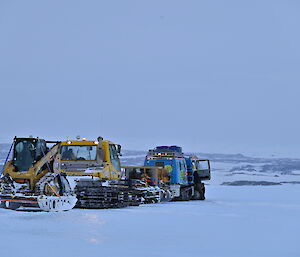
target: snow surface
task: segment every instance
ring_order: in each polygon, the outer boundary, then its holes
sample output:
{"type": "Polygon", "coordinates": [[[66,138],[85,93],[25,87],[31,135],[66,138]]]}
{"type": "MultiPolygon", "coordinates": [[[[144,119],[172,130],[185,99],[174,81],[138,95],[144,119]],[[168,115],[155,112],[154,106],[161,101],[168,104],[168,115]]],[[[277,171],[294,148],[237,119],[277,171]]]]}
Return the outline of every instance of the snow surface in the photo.
{"type": "MultiPolygon", "coordinates": [[[[300,230],[300,183],[300,172],[297,165],[289,165],[295,160],[269,159],[258,159],[248,158],[238,155],[224,156],[224,155],[211,156],[213,172],[212,180],[206,183],[206,201],[175,202],[119,209],[101,210],[84,210],[76,209],[66,212],[54,213],[15,211],[0,209],[0,257],[70,256],[75,257],[103,256],[110,257],[145,257],[149,256],[174,257],[196,256],[213,257],[287,257],[300,256],[300,246],[298,242],[298,234],[300,230]],[[275,182],[279,185],[269,186],[224,186],[224,182],[257,181],[275,182]],[[263,169],[264,165],[269,165],[270,169],[263,169]]],[[[140,156],[131,154],[127,159],[129,165],[140,165],[144,159],[140,156]]]]}
{"type": "Polygon", "coordinates": [[[300,206],[300,185],[284,185],[286,186],[253,187],[207,186],[207,201],[178,202],[108,210],[81,210],[77,209],[67,212],[56,213],[12,211],[0,209],[1,236],[1,256],[75,256],[170,256],[226,256],[230,257],[251,256],[261,257],[272,256],[300,256],[300,250],[298,242],[300,206]]]}

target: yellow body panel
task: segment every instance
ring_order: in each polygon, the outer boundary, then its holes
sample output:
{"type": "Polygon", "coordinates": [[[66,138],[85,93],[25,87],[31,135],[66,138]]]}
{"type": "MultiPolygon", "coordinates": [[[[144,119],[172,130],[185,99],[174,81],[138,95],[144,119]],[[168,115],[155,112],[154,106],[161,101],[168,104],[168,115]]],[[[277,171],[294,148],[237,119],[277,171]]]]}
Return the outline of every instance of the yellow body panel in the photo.
{"type": "MultiPolygon", "coordinates": [[[[64,172],[69,176],[87,176],[94,177],[106,180],[112,180],[119,179],[121,178],[121,174],[120,170],[117,170],[113,165],[110,156],[110,150],[109,145],[114,145],[114,143],[110,141],[106,140],[102,140],[103,160],[103,167],[100,169],[98,169],[94,172],[72,172],[61,169],[60,172],[64,172]]],[[[61,142],[61,146],[67,145],[76,146],[74,145],[83,146],[98,146],[98,141],[76,140],[68,140],[70,141],[65,141],[61,142]]],[[[60,156],[58,160],[61,163],[73,163],[71,162],[78,163],[95,163],[98,161],[75,160],[77,161],[66,161],[60,160],[60,156]]]]}
{"type": "Polygon", "coordinates": [[[88,146],[95,146],[99,144],[94,143],[98,141],[94,141],[78,140],[69,140],[67,141],[63,141],[62,140],[61,145],[73,145],[88,146]]]}
{"type": "Polygon", "coordinates": [[[25,180],[29,181],[30,189],[33,189],[37,181],[39,181],[43,176],[49,172],[47,168],[43,170],[42,171],[42,167],[47,163],[51,163],[50,162],[54,157],[57,154],[59,147],[58,145],[55,145],[47,154],[36,163],[35,162],[34,166],[27,171],[20,172],[16,172],[16,170],[12,163],[12,161],[8,161],[5,166],[3,173],[3,175],[8,174],[15,180],[25,180]]]}
{"type": "Polygon", "coordinates": [[[153,183],[156,185],[158,185],[159,181],[160,181],[164,182],[170,180],[167,178],[166,180],[165,173],[166,173],[164,169],[164,168],[157,166],[121,166],[121,169],[125,169],[125,174],[127,169],[128,170],[131,171],[129,170],[137,169],[141,170],[143,174],[143,178],[145,179],[147,178],[151,178],[153,183]]]}

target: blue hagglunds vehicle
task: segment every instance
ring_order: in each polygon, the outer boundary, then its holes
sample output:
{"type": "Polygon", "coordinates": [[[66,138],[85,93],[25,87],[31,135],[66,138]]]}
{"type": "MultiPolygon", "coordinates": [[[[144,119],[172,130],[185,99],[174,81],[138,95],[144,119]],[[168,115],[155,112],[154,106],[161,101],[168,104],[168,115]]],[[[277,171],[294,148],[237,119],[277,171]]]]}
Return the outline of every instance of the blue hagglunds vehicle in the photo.
{"type": "Polygon", "coordinates": [[[195,156],[188,155],[184,155],[181,147],[175,146],[157,146],[155,149],[149,150],[145,160],[144,166],[154,166],[163,167],[169,178],[167,183],[172,193],[173,200],[205,200],[205,186],[202,181],[206,180],[210,180],[211,176],[210,168],[210,164],[209,160],[205,159],[200,159],[195,156]]]}

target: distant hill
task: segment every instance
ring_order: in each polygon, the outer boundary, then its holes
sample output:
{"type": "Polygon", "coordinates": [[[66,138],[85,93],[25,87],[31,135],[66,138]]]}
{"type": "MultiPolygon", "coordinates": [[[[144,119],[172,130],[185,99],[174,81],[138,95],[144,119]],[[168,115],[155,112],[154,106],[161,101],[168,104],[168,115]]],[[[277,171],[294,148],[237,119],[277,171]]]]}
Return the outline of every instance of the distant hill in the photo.
{"type": "MultiPolygon", "coordinates": [[[[271,173],[291,174],[295,171],[300,171],[300,159],[290,158],[267,158],[251,157],[240,154],[227,154],[205,153],[188,153],[191,154],[195,154],[201,158],[208,159],[212,162],[212,168],[217,163],[230,163],[236,165],[233,167],[227,171],[233,172],[242,171],[249,171],[247,172],[255,171],[271,173]]],[[[133,150],[127,150],[122,150],[121,165],[124,166],[138,166],[143,165],[144,161],[147,151],[133,150]]],[[[0,144],[0,169],[1,171],[7,155],[11,144],[0,144]]]]}

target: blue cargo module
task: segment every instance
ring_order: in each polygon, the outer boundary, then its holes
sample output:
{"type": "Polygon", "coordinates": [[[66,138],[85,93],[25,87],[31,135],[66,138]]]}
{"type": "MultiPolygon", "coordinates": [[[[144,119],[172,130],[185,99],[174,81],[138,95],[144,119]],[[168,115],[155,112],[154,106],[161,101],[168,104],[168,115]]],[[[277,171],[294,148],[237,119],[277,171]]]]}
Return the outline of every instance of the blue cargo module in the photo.
{"type": "Polygon", "coordinates": [[[182,152],[182,148],[178,146],[157,146],[156,148],[149,150],[145,160],[144,166],[156,166],[163,167],[169,177],[168,185],[170,188],[174,200],[189,200],[193,199],[198,200],[205,200],[205,186],[202,180],[210,180],[211,176],[210,161],[206,159],[199,159],[198,157],[186,155],[182,152]]]}

